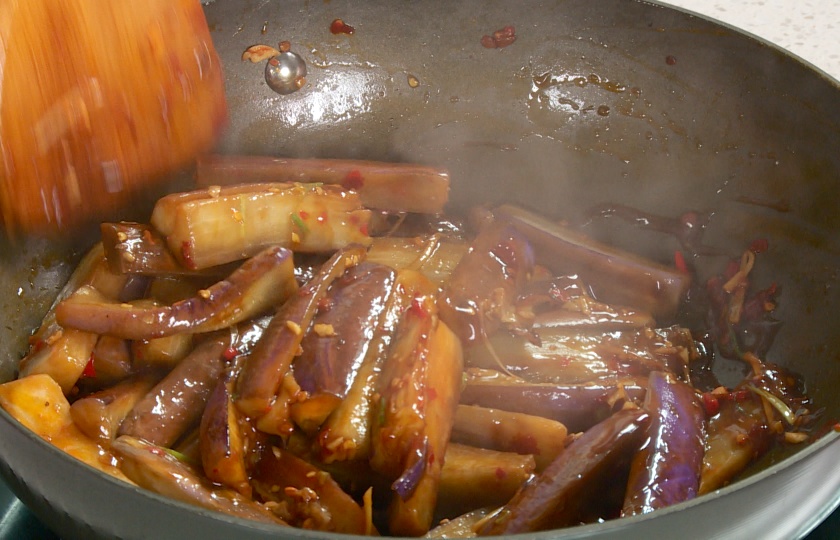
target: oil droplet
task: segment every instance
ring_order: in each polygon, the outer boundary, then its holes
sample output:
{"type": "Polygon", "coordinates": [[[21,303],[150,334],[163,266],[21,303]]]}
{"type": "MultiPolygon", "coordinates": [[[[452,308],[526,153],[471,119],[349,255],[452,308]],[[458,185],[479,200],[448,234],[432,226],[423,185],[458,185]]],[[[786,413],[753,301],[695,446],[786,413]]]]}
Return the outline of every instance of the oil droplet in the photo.
{"type": "Polygon", "coordinates": [[[600,116],[608,116],[610,112],[610,110],[609,106],[603,105],[602,105],[597,108],[596,113],[600,116]]]}
{"type": "Polygon", "coordinates": [[[413,75],[409,74],[407,77],[408,85],[412,88],[416,88],[419,86],[420,82],[418,78],[413,75]]]}

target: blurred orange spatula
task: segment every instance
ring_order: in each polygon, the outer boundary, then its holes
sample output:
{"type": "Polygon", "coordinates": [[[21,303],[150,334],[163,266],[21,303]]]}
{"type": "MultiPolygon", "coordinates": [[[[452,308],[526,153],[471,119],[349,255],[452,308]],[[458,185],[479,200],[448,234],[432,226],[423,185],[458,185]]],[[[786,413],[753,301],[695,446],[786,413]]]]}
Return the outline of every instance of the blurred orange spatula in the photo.
{"type": "Polygon", "coordinates": [[[65,232],[82,222],[114,215],[145,187],[149,187],[169,171],[188,165],[198,154],[211,149],[227,117],[221,68],[199,0],[145,0],[136,3],[123,0],[3,0],[0,4],[0,209],[7,235],[29,232],[65,232]]]}

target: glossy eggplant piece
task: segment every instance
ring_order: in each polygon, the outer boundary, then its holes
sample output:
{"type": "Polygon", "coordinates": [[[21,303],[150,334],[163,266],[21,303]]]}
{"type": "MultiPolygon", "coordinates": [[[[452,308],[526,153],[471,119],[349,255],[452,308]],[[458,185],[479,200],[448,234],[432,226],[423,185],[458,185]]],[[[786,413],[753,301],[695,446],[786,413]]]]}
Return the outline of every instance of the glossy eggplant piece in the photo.
{"type": "Polygon", "coordinates": [[[389,353],[390,346],[405,311],[409,309],[417,297],[433,297],[437,292],[434,286],[421,272],[405,269],[398,272],[393,289],[365,356],[352,385],[345,397],[327,420],[319,434],[317,441],[320,448],[320,458],[325,462],[368,459],[370,454],[370,437],[376,406],[374,400],[378,390],[378,382],[382,367],[389,353]]]}
{"type": "Polygon", "coordinates": [[[308,431],[315,431],[347,395],[372,344],[380,321],[392,293],[395,281],[395,272],[384,265],[363,262],[349,270],[334,282],[313,321],[313,328],[303,339],[301,346],[304,352],[294,360],[292,367],[295,379],[308,397],[292,405],[292,415],[298,425],[308,431]]]}
{"type": "Polygon", "coordinates": [[[394,493],[389,513],[389,533],[396,535],[420,535],[428,531],[433,517],[440,471],[448,442],[460,390],[462,367],[461,343],[454,334],[437,316],[435,295],[415,296],[404,313],[382,369],[371,437],[371,468],[391,481],[394,493]]]}
{"type": "Polygon", "coordinates": [[[200,269],[227,263],[254,255],[269,246],[285,246],[297,252],[328,253],[352,244],[369,245],[368,227],[370,219],[370,211],[362,207],[357,194],[335,186],[272,183],[268,184],[249,184],[226,187],[217,186],[206,189],[168,195],[158,201],[152,213],[151,224],[165,237],[170,250],[183,266],[192,269],[200,269]]]}
{"type": "Polygon", "coordinates": [[[496,372],[468,370],[466,378],[466,383],[461,393],[461,404],[472,405],[521,413],[548,418],[561,423],[572,433],[586,430],[609,416],[617,402],[624,400],[640,403],[644,396],[646,381],[633,378],[616,378],[589,384],[571,384],[531,383],[496,372]]]}
{"type": "Polygon", "coordinates": [[[444,169],[408,163],[391,163],[356,160],[328,159],[294,159],[259,156],[206,155],[197,160],[196,182],[202,187],[229,185],[235,183],[274,182],[338,184],[347,189],[358,191],[363,206],[393,212],[414,212],[435,214],[442,212],[448,199],[449,185],[449,173],[444,169]]]}
{"type": "Polygon", "coordinates": [[[381,263],[397,270],[410,269],[419,271],[440,288],[447,282],[452,272],[469,249],[469,244],[461,239],[448,237],[438,234],[432,234],[427,236],[401,237],[380,236],[374,237],[368,251],[367,261],[381,263]]]}
{"type": "Polygon", "coordinates": [[[773,435],[767,423],[767,418],[760,398],[746,390],[738,390],[725,396],[713,397],[720,410],[708,420],[708,434],[705,453],[703,457],[698,494],[706,494],[726,485],[753,461],[769,449],[772,443],[773,435]]]}
{"type": "Polygon", "coordinates": [[[489,520],[479,531],[479,536],[490,536],[523,533],[562,528],[579,523],[589,500],[599,495],[604,483],[614,482],[613,474],[643,443],[651,417],[640,409],[625,409],[616,413],[584,433],[576,440],[544,471],[532,482],[528,484],[495,516],[489,520]]]}
{"type": "Polygon", "coordinates": [[[451,436],[452,441],[466,445],[525,455],[532,455],[538,470],[542,470],[556,458],[566,446],[568,432],[565,426],[559,422],[544,417],[512,412],[496,409],[460,404],[457,408],[451,436]]]}
{"type": "Polygon", "coordinates": [[[247,461],[252,446],[249,442],[248,433],[254,434],[252,428],[241,416],[233,401],[233,391],[235,380],[233,371],[229,368],[223,374],[209,396],[199,424],[199,447],[202,468],[208,479],[215,483],[231,488],[246,497],[251,497],[252,491],[249,481],[249,469],[247,461]]]}
{"type": "Polygon", "coordinates": [[[364,509],[333,480],[329,473],[318,468],[288,451],[274,446],[262,450],[255,466],[252,483],[255,491],[263,500],[284,503],[288,522],[293,525],[316,531],[363,535],[378,535],[364,509]]]}
{"type": "Polygon", "coordinates": [[[443,521],[438,525],[427,533],[423,538],[473,538],[477,536],[476,529],[490,516],[499,509],[494,509],[482,508],[461,515],[453,519],[443,521]]]}
{"type": "Polygon", "coordinates": [[[211,393],[215,387],[225,367],[224,353],[230,345],[230,338],[213,338],[201,343],[137,403],[120,427],[118,435],[130,435],[160,446],[169,447],[191,428],[198,423],[211,393]]]}
{"type": "Polygon", "coordinates": [[[127,340],[110,336],[99,336],[92,353],[92,364],[93,372],[83,376],[84,387],[100,389],[117,383],[135,373],[131,351],[131,343],[127,340]]]}
{"type": "Polygon", "coordinates": [[[519,232],[506,223],[498,222],[485,227],[475,239],[469,251],[461,260],[452,273],[441,297],[440,308],[441,319],[452,328],[466,345],[471,345],[491,334],[503,323],[514,323],[516,314],[513,308],[519,290],[530,277],[533,270],[534,258],[530,245],[519,232]]]}
{"type": "Polygon", "coordinates": [[[281,525],[287,525],[284,521],[262,505],[251,500],[232,490],[213,485],[189,465],[179,460],[162,447],[128,435],[122,435],[115,440],[112,447],[120,459],[120,467],[126,476],[143,488],[177,500],[242,518],[281,525]]]}
{"type": "Polygon", "coordinates": [[[486,449],[452,442],[448,447],[439,485],[438,514],[443,511],[443,518],[450,519],[479,508],[504,506],[531,477],[535,470],[534,456],[486,449]]]}
{"type": "Polygon", "coordinates": [[[511,205],[502,205],[493,212],[498,219],[507,221],[523,234],[534,247],[538,262],[546,266],[557,274],[573,273],[579,275],[583,281],[593,288],[596,298],[606,302],[642,309],[665,321],[674,316],[690,285],[690,275],[601,243],[531,212],[511,205]]]}
{"type": "Polygon", "coordinates": [[[501,330],[492,335],[486,344],[478,344],[467,351],[467,366],[491,369],[501,364],[509,373],[531,382],[548,382],[560,384],[576,384],[620,377],[645,377],[652,371],[670,371],[676,373],[686,373],[693,348],[689,335],[686,343],[685,330],[680,328],[655,329],[646,327],[621,331],[603,331],[594,326],[583,330],[560,326],[548,327],[534,326],[528,335],[518,335],[501,330]]]}
{"type": "Polygon", "coordinates": [[[201,275],[223,277],[235,269],[227,265],[212,267],[199,271],[183,266],[170,251],[163,236],[151,226],[143,223],[127,222],[118,222],[114,223],[101,223],[100,232],[107,262],[111,271],[120,274],[136,274],[149,276],[190,275],[201,275]]]}
{"type": "Polygon", "coordinates": [[[19,365],[19,377],[37,374],[47,374],[57,381],[66,394],[70,393],[90,360],[97,338],[95,334],[80,330],[62,327],[56,320],[56,307],[64,300],[77,293],[80,289],[94,291],[97,298],[117,299],[127,283],[127,277],[111,273],[104,259],[104,250],[101,243],[97,243],[87,252],[62,289],[53,305],[45,316],[40,327],[30,338],[30,349],[19,365]]]}
{"type": "Polygon", "coordinates": [[[153,339],[184,332],[193,333],[208,332],[225,328],[244,320],[257,316],[286,299],[297,289],[291,251],[281,247],[273,247],[265,250],[245,262],[227,278],[199,292],[198,296],[166,306],[153,308],[133,307],[127,304],[91,299],[78,293],[56,306],[56,320],[63,326],[100,334],[106,334],[129,339],[153,339]]]}
{"type": "MultiPolygon", "coordinates": [[[[440,477],[459,395],[463,365],[460,339],[440,320],[432,329],[424,349],[413,356],[424,366],[415,365],[395,377],[388,376],[389,367],[398,367],[395,362],[385,366],[383,381],[389,381],[389,388],[383,391],[380,403],[383,425],[373,431],[373,453],[371,463],[375,471],[383,448],[386,452],[394,446],[385,443],[385,437],[396,436],[402,445],[404,470],[391,486],[395,493],[388,511],[390,534],[416,536],[426,533],[431,527],[437,500],[440,477]],[[419,413],[420,418],[410,418],[419,413]]],[[[428,313],[416,316],[429,317],[428,313]]]]}
{"type": "Polygon", "coordinates": [[[74,423],[70,411],[70,405],[60,386],[47,375],[37,374],[0,384],[0,406],[27,428],[51,444],[84,463],[111,476],[128,481],[126,477],[117,467],[113,455],[95,439],[87,437],[74,423]]]}
{"type": "Polygon", "coordinates": [[[651,423],[648,429],[649,442],[633,457],[622,513],[623,517],[646,513],[697,497],[704,452],[705,434],[705,412],[699,397],[693,388],[670,374],[662,372],[652,372],[649,377],[644,409],[651,415],[651,423]]]}
{"type": "Polygon", "coordinates": [[[321,268],[317,276],[311,280],[288,301],[280,307],[253,352],[245,362],[237,380],[237,405],[243,413],[254,418],[258,418],[268,413],[275,401],[276,396],[298,350],[305,333],[309,328],[321,301],[326,295],[331,284],[349,268],[355,266],[364,259],[365,249],[359,246],[350,246],[335,253],[321,268]]]}
{"type": "Polygon", "coordinates": [[[71,405],[70,412],[74,422],[83,433],[92,439],[98,440],[107,446],[114,439],[121,424],[135,406],[152,388],[158,382],[158,377],[150,374],[143,374],[125,380],[114,386],[105,389],[77,400],[71,405]]]}

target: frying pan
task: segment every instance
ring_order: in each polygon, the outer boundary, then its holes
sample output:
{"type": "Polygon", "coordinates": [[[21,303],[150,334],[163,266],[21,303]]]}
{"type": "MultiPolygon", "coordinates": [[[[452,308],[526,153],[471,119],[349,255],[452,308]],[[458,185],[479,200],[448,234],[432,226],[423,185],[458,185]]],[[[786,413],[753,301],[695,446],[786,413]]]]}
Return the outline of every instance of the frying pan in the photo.
{"type": "MultiPolygon", "coordinates": [[[[493,0],[386,2],[339,0],[284,2],[218,0],[204,7],[225,71],[231,121],[219,151],[305,157],[336,157],[418,162],[446,166],[451,171],[453,211],[479,203],[513,202],[557,218],[576,220],[596,204],[618,202],[670,217],[692,209],[713,212],[704,241],[721,255],[704,258],[701,274],[711,272],[758,237],[769,239],[771,248],[762,258],[756,279],[777,281],[785,288],[777,314],[785,324],[768,359],[801,372],[815,401],[824,407],[825,436],[789,456],[772,455],[745,479],[707,496],[643,516],[529,536],[535,538],[600,538],[671,537],[676,530],[684,538],[792,538],[804,535],[840,503],[840,444],[831,425],[840,415],[840,332],[835,332],[840,310],[840,241],[836,194],[840,188],[840,86],[769,44],[684,12],[634,0],[501,1],[493,0]],[[241,52],[254,43],[274,44],[287,39],[308,64],[307,83],[301,91],[285,96],[274,94],[263,81],[262,66],[240,61],[241,52]],[[516,43],[501,49],[482,48],[481,37],[507,25],[516,27],[516,43]],[[337,17],[356,28],[353,35],[329,33],[329,25],[337,17]]],[[[3,413],[0,417],[0,470],[11,488],[48,526],[66,538],[277,538],[315,538],[305,530],[280,530],[172,502],[98,474],[46,444],[3,413]]],[[[0,329],[0,378],[12,378],[30,329],[36,326],[85,244],[31,239],[1,246],[0,289],[5,323],[0,329]]],[[[667,262],[677,247],[669,239],[605,219],[589,230],[598,237],[667,262]]]]}

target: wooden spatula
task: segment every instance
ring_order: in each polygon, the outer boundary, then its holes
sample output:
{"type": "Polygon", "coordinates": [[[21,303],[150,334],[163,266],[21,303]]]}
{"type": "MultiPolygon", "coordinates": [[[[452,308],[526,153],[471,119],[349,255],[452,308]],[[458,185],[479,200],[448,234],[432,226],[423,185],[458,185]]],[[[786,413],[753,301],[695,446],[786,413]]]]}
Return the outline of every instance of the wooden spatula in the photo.
{"type": "Polygon", "coordinates": [[[67,231],[79,223],[102,217],[112,218],[145,188],[151,186],[167,172],[189,164],[198,154],[211,148],[227,117],[221,68],[199,0],[145,0],[141,2],[90,0],[5,0],[0,3],[0,210],[6,233],[67,231]]]}

